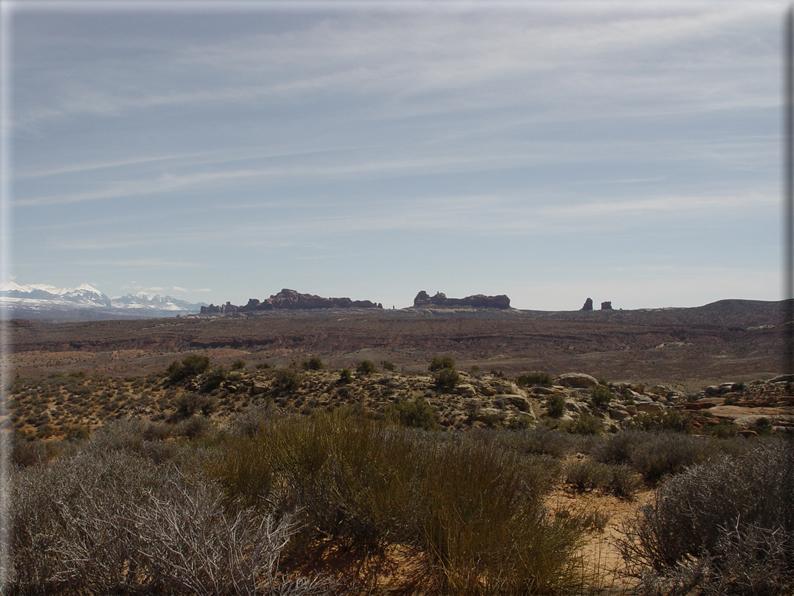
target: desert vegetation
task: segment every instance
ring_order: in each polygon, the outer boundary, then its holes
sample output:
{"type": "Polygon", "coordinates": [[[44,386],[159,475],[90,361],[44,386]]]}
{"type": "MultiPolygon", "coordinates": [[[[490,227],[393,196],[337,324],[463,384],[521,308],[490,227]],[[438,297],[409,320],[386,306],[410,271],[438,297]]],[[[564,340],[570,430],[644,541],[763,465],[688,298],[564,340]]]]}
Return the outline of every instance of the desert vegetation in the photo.
{"type": "Polygon", "coordinates": [[[725,401],[770,407],[787,399],[782,381],[713,387],[693,396],[663,388],[594,380],[588,376],[526,372],[511,379],[498,371],[458,370],[452,357],[433,358],[425,374],[399,374],[386,362],[361,361],[352,369],[333,370],[315,356],[287,366],[247,366],[243,359],[221,365],[197,353],[176,361],[164,371],[143,376],[106,377],[85,372],[14,381],[10,388],[11,516],[10,594],[313,594],[382,593],[391,589],[428,594],[788,594],[794,586],[794,453],[784,417],[720,418],[725,401]],[[593,544],[615,555],[609,564],[593,555],[593,544]]]}

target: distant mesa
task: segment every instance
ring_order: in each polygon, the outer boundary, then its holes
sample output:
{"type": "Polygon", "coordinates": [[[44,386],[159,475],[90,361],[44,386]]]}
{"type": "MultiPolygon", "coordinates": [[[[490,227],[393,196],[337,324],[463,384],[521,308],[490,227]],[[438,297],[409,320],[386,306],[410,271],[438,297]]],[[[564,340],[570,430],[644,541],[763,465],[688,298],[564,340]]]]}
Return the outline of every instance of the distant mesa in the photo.
{"type": "Polygon", "coordinates": [[[224,305],[212,305],[201,307],[201,314],[215,314],[238,313],[277,310],[298,310],[344,308],[375,308],[382,309],[382,304],[372,302],[368,300],[352,300],[346,297],[338,298],[326,298],[309,294],[302,294],[290,289],[283,289],[278,293],[263,301],[251,298],[245,306],[237,306],[228,302],[224,305]]]}
{"type": "Polygon", "coordinates": [[[611,301],[605,301],[601,303],[601,310],[613,310],[613,309],[611,301]]]}
{"type": "Polygon", "coordinates": [[[489,296],[478,294],[459,299],[451,298],[447,298],[444,293],[438,292],[433,296],[429,296],[427,292],[423,290],[418,293],[414,300],[414,307],[462,307],[493,308],[506,309],[510,308],[510,299],[507,295],[489,296]]]}
{"type": "Polygon", "coordinates": [[[583,306],[580,310],[583,311],[592,311],[593,309],[593,301],[592,299],[588,297],[585,302],[583,306]]]}

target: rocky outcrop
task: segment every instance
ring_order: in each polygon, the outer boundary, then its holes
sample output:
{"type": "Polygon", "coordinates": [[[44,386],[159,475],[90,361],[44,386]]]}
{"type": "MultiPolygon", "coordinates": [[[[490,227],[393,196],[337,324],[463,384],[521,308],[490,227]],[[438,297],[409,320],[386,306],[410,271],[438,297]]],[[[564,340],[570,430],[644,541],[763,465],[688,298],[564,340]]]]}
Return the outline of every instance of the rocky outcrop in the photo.
{"type": "Polygon", "coordinates": [[[566,373],[557,377],[553,382],[557,385],[579,388],[591,388],[599,385],[598,380],[590,375],[583,373],[566,373]]]}
{"type": "Polygon", "coordinates": [[[344,308],[382,308],[382,304],[372,302],[368,300],[352,300],[346,297],[336,298],[326,298],[314,295],[300,293],[294,290],[282,289],[279,293],[261,302],[257,299],[250,299],[245,306],[235,306],[228,302],[224,305],[217,306],[211,305],[201,308],[201,314],[210,314],[241,313],[281,309],[290,310],[344,308]]]}
{"type": "Polygon", "coordinates": [[[583,311],[592,311],[593,309],[593,301],[592,299],[588,297],[585,302],[583,306],[580,310],[583,311]]]}
{"type": "Polygon", "coordinates": [[[491,308],[506,309],[510,308],[510,299],[507,295],[489,296],[478,294],[459,299],[451,298],[447,298],[445,294],[440,292],[431,297],[427,292],[423,290],[418,293],[414,300],[414,307],[460,307],[491,308]]]}
{"type": "Polygon", "coordinates": [[[606,301],[601,303],[601,310],[613,310],[612,304],[611,301],[606,301]]]}
{"type": "Polygon", "coordinates": [[[212,304],[206,306],[202,306],[200,313],[203,314],[222,314],[238,312],[240,307],[233,305],[229,302],[225,303],[227,304],[217,306],[212,304]]]}
{"type": "Polygon", "coordinates": [[[382,308],[382,304],[372,302],[368,300],[352,300],[346,297],[336,298],[324,298],[319,296],[307,294],[302,294],[290,289],[284,289],[277,294],[272,296],[256,306],[256,310],[289,309],[312,309],[335,308],[382,308]]]}

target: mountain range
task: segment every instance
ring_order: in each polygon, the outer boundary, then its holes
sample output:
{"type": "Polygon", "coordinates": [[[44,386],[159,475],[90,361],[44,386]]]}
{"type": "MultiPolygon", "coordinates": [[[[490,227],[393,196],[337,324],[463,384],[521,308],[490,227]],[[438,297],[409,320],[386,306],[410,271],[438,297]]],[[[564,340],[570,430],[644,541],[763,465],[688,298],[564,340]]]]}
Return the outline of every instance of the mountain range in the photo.
{"type": "Polygon", "coordinates": [[[192,303],[166,295],[140,292],[115,298],[110,298],[99,290],[87,284],[82,284],[74,288],[58,288],[50,285],[38,284],[19,285],[13,282],[8,282],[0,286],[0,305],[8,309],[10,318],[52,321],[80,321],[118,319],[158,318],[197,313],[205,303],[192,303]]]}

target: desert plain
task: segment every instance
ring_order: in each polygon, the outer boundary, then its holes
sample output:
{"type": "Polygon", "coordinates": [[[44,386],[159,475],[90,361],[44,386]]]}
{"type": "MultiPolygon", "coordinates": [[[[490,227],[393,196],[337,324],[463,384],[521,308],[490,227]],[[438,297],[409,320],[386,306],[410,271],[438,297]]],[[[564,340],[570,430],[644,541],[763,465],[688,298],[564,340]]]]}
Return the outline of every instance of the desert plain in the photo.
{"type": "MultiPolygon", "coordinates": [[[[794,428],[794,405],[790,379],[783,374],[783,303],[727,300],[696,308],[551,312],[465,308],[430,308],[394,310],[332,309],[240,315],[188,316],[170,319],[52,323],[13,319],[8,324],[12,381],[8,413],[15,432],[29,445],[20,451],[19,465],[40,465],[74,448],[54,447],[86,440],[123,421],[147,425],[148,441],[193,441],[225,429],[260,428],[264,419],[304,419],[335,412],[440,433],[456,433],[557,461],[545,464],[551,484],[543,498],[550,509],[585,521],[586,539],[578,544],[587,593],[634,593],[638,588],[617,545],[627,522],[654,499],[661,479],[702,461],[720,448],[673,445],[691,454],[659,471],[623,454],[624,460],[609,460],[607,444],[622,431],[674,431],[750,442],[772,434],[788,437],[794,428]],[[186,372],[189,359],[206,358],[207,366],[196,373],[186,372]],[[454,379],[439,374],[452,367],[454,379]]],[[[364,593],[462,593],[489,580],[476,579],[465,588],[452,590],[449,577],[421,583],[433,554],[414,542],[378,543],[376,550],[360,551],[325,528],[300,553],[285,550],[281,568],[290,573],[337,578],[334,590],[364,593]]]]}

